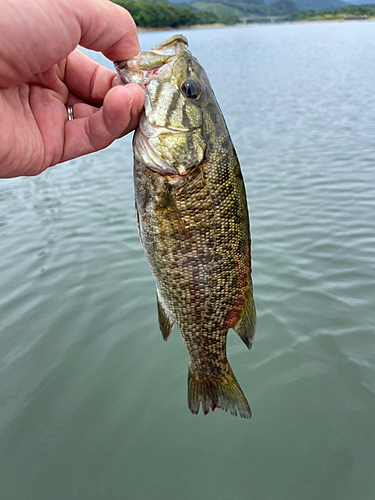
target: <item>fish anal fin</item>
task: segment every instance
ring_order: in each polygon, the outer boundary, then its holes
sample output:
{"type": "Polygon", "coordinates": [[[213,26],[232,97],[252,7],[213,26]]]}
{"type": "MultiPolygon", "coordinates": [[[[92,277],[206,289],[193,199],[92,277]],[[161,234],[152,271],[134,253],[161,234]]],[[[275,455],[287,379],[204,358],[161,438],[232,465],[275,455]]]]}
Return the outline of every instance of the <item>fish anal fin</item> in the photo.
{"type": "Polygon", "coordinates": [[[228,363],[227,368],[227,374],[220,380],[200,380],[195,374],[192,368],[189,365],[188,386],[188,403],[190,411],[194,414],[197,414],[201,404],[204,414],[208,414],[210,407],[213,412],[217,408],[229,411],[233,416],[238,414],[243,418],[251,418],[251,409],[228,363]]]}
{"type": "Polygon", "coordinates": [[[162,302],[159,297],[159,295],[157,292],[157,301],[158,317],[159,327],[163,337],[164,341],[167,341],[172,329],[173,325],[174,325],[174,321],[166,309],[163,305],[162,302]]]}
{"type": "Polygon", "coordinates": [[[252,287],[250,286],[248,289],[247,293],[241,312],[239,319],[233,327],[234,331],[238,334],[248,348],[251,349],[255,333],[256,313],[255,309],[255,305],[253,299],[252,287]]]}

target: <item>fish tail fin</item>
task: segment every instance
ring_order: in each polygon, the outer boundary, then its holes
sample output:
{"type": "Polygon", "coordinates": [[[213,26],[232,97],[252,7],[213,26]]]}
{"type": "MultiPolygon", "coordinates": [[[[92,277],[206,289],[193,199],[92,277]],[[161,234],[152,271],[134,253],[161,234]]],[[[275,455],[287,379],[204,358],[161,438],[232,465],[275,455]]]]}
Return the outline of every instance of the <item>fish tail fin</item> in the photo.
{"type": "Polygon", "coordinates": [[[198,413],[201,403],[204,414],[208,414],[210,407],[213,412],[215,408],[220,408],[236,416],[238,414],[243,418],[251,418],[251,409],[228,363],[227,369],[227,373],[223,379],[217,381],[207,380],[199,380],[189,365],[188,384],[188,403],[190,411],[194,414],[198,413]]]}

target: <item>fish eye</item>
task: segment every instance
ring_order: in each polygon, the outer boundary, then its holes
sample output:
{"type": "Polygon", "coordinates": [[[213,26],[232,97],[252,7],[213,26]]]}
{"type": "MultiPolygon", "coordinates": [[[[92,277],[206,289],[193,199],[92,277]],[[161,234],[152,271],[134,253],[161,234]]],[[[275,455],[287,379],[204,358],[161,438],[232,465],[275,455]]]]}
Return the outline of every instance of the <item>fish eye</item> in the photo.
{"type": "Polygon", "coordinates": [[[195,80],[191,79],[186,79],[182,84],[180,88],[182,93],[188,98],[191,99],[196,99],[199,97],[200,93],[200,88],[198,84],[195,80]]]}

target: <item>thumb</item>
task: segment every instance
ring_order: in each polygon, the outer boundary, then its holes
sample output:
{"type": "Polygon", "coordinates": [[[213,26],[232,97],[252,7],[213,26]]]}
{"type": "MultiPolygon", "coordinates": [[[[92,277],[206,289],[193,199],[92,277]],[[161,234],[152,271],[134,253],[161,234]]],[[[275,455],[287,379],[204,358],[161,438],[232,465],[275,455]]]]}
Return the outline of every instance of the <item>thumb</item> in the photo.
{"type": "Polygon", "coordinates": [[[144,102],[144,94],[142,88],[135,84],[131,84],[124,86],[117,86],[112,88],[106,95],[103,102],[103,106],[96,112],[86,117],[66,121],[65,125],[65,136],[63,153],[60,162],[64,162],[71,159],[103,149],[111,144],[115,139],[132,131],[138,125],[140,114],[142,110],[144,102]]]}

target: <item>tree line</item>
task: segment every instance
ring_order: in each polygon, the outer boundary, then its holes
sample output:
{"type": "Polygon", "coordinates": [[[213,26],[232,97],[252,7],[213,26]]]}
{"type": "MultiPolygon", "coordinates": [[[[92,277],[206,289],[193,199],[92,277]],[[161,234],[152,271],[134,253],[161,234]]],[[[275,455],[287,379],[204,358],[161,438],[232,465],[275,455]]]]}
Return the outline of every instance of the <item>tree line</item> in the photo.
{"type": "Polygon", "coordinates": [[[322,12],[308,11],[300,12],[294,14],[293,13],[289,20],[327,20],[344,18],[359,17],[375,17],[375,5],[371,4],[366,4],[364,5],[354,5],[346,6],[341,8],[330,10],[322,12]]]}
{"type": "Polygon", "coordinates": [[[154,28],[159,27],[172,27],[202,24],[211,24],[216,23],[233,24],[238,20],[232,16],[219,16],[211,12],[202,12],[194,11],[186,7],[175,7],[167,1],[159,1],[141,0],[137,1],[131,0],[115,0],[115,2],[129,11],[133,18],[137,26],[154,28]]]}

